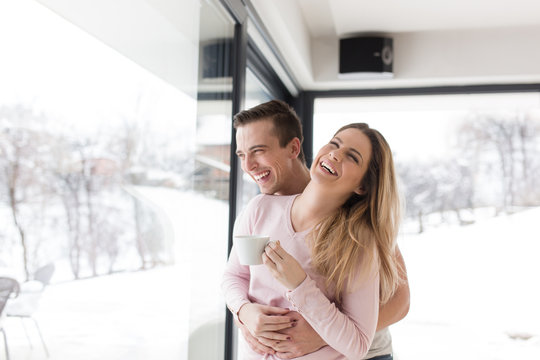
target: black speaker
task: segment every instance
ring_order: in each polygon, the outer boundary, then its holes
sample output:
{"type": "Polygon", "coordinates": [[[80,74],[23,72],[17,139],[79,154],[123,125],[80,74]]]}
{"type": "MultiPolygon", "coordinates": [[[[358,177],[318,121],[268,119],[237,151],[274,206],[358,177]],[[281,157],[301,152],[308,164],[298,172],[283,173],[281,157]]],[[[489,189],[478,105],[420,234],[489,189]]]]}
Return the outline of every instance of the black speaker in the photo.
{"type": "Polygon", "coordinates": [[[376,74],[377,73],[389,75],[391,77],[393,70],[393,39],[389,38],[381,37],[365,36],[367,37],[357,37],[340,39],[339,58],[339,75],[350,75],[366,73],[376,74]]]}

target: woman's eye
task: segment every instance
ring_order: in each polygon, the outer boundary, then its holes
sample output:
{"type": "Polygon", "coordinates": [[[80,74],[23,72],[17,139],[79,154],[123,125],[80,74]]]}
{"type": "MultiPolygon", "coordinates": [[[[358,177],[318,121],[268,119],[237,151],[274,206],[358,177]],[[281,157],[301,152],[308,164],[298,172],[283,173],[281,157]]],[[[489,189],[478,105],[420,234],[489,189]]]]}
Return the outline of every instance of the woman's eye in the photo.
{"type": "Polygon", "coordinates": [[[335,147],[339,147],[337,142],[333,141],[330,141],[329,144],[335,147]]]}
{"type": "Polygon", "coordinates": [[[355,162],[358,163],[358,161],[357,157],[351,154],[347,155],[355,162]]]}

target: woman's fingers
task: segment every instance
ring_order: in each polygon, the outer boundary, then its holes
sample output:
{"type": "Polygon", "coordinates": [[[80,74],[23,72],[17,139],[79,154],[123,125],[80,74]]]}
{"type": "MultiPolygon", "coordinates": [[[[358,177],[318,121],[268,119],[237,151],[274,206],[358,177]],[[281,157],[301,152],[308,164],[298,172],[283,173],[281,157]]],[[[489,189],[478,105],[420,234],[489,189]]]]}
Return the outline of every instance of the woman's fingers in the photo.
{"type": "Polygon", "coordinates": [[[262,256],[263,262],[270,270],[273,276],[290,290],[294,289],[306,278],[306,274],[296,259],[285,251],[280,245],[279,242],[273,242],[266,247],[262,256]]]}
{"type": "Polygon", "coordinates": [[[272,262],[276,264],[283,260],[283,258],[278,255],[270,246],[267,246],[265,249],[265,254],[269,257],[272,262]]]}
{"type": "Polygon", "coordinates": [[[268,246],[273,249],[276,254],[282,259],[285,259],[287,255],[289,255],[281,246],[279,241],[274,241],[276,242],[270,242],[268,246]]]}
{"type": "MultiPolygon", "coordinates": [[[[278,331],[290,328],[294,326],[292,321],[287,323],[275,323],[277,324],[271,323],[267,323],[258,331],[257,336],[263,336],[262,334],[267,332],[271,332],[278,331]]],[[[289,337],[285,334],[285,338],[289,337]]]]}
{"type": "Polygon", "coordinates": [[[265,264],[270,270],[274,272],[277,271],[276,265],[274,261],[264,252],[262,255],[263,264],[265,264]]]}
{"type": "Polygon", "coordinates": [[[289,254],[281,247],[279,241],[275,242],[271,242],[266,246],[265,251],[265,252],[270,259],[276,264],[282,261],[284,261],[289,254]]]}
{"type": "Polygon", "coordinates": [[[268,331],[270,332],[263,332],[260,334],[260,338],[257,339],[262,343],[267,346],[274,347],[274,346],[278,344],[276,343],[282,341],[291,340],[290,335],[284,334],[282,334],[278,332],[272,332],[268,331]]]}

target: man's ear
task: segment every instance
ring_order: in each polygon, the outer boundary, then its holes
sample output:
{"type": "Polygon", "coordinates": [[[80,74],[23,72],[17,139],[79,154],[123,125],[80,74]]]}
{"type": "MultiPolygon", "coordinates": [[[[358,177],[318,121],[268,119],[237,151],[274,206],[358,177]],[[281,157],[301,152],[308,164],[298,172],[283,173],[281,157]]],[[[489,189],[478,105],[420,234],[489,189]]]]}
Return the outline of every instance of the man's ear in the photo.
{"type": "Polygon", "coordinates": [[[292,159],[298,158],[299,155],[301,150],[301,145],[300,140],[296,137],[294,137],[289,143],[287,146],[289,148],[291,157],[292,159]]]}

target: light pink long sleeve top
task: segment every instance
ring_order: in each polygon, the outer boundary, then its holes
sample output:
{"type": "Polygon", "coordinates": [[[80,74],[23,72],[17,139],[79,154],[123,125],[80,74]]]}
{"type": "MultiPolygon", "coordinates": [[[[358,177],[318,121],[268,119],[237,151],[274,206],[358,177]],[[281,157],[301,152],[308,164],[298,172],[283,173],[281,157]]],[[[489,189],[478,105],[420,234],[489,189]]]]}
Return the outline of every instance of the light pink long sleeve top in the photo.
{"type": "MultiPolygon", "coordinates": [[[[341,307],[336,306],[330,290],[325,287],[325,279],[312,268],[310,250],[304,238],[309,231],[295,232],[291,222],[291,212],[292,204],[296,196],[283,196],[259,195],[250,202],[236,220],[234,231],[235,235],[246,235],[250,234],[269,235],[272,240],[280,240],[281,246],[299,262],[307,274],[306,279],[295,289],[290,291],[275,279],[265,265],[246,266],[239,264],[234,245],[223,277],[222,287],[227,305],[236,318],[241,305],[251,302],[285,308],[299,312],[325,341],[328,345],[315,352],[306,355],[299,358],[313,360],[362,359],[368,351],[374,335],[378,318],[379,300],[379,279],[377,269],[372,269],[371,276],[359,283],[353,290],[342,295],[341,307]]],[[[244,360],[267,359],[279,359],[271,354],[263,356],[253,351],[244,342],[243,346],[244,360]]]]}

